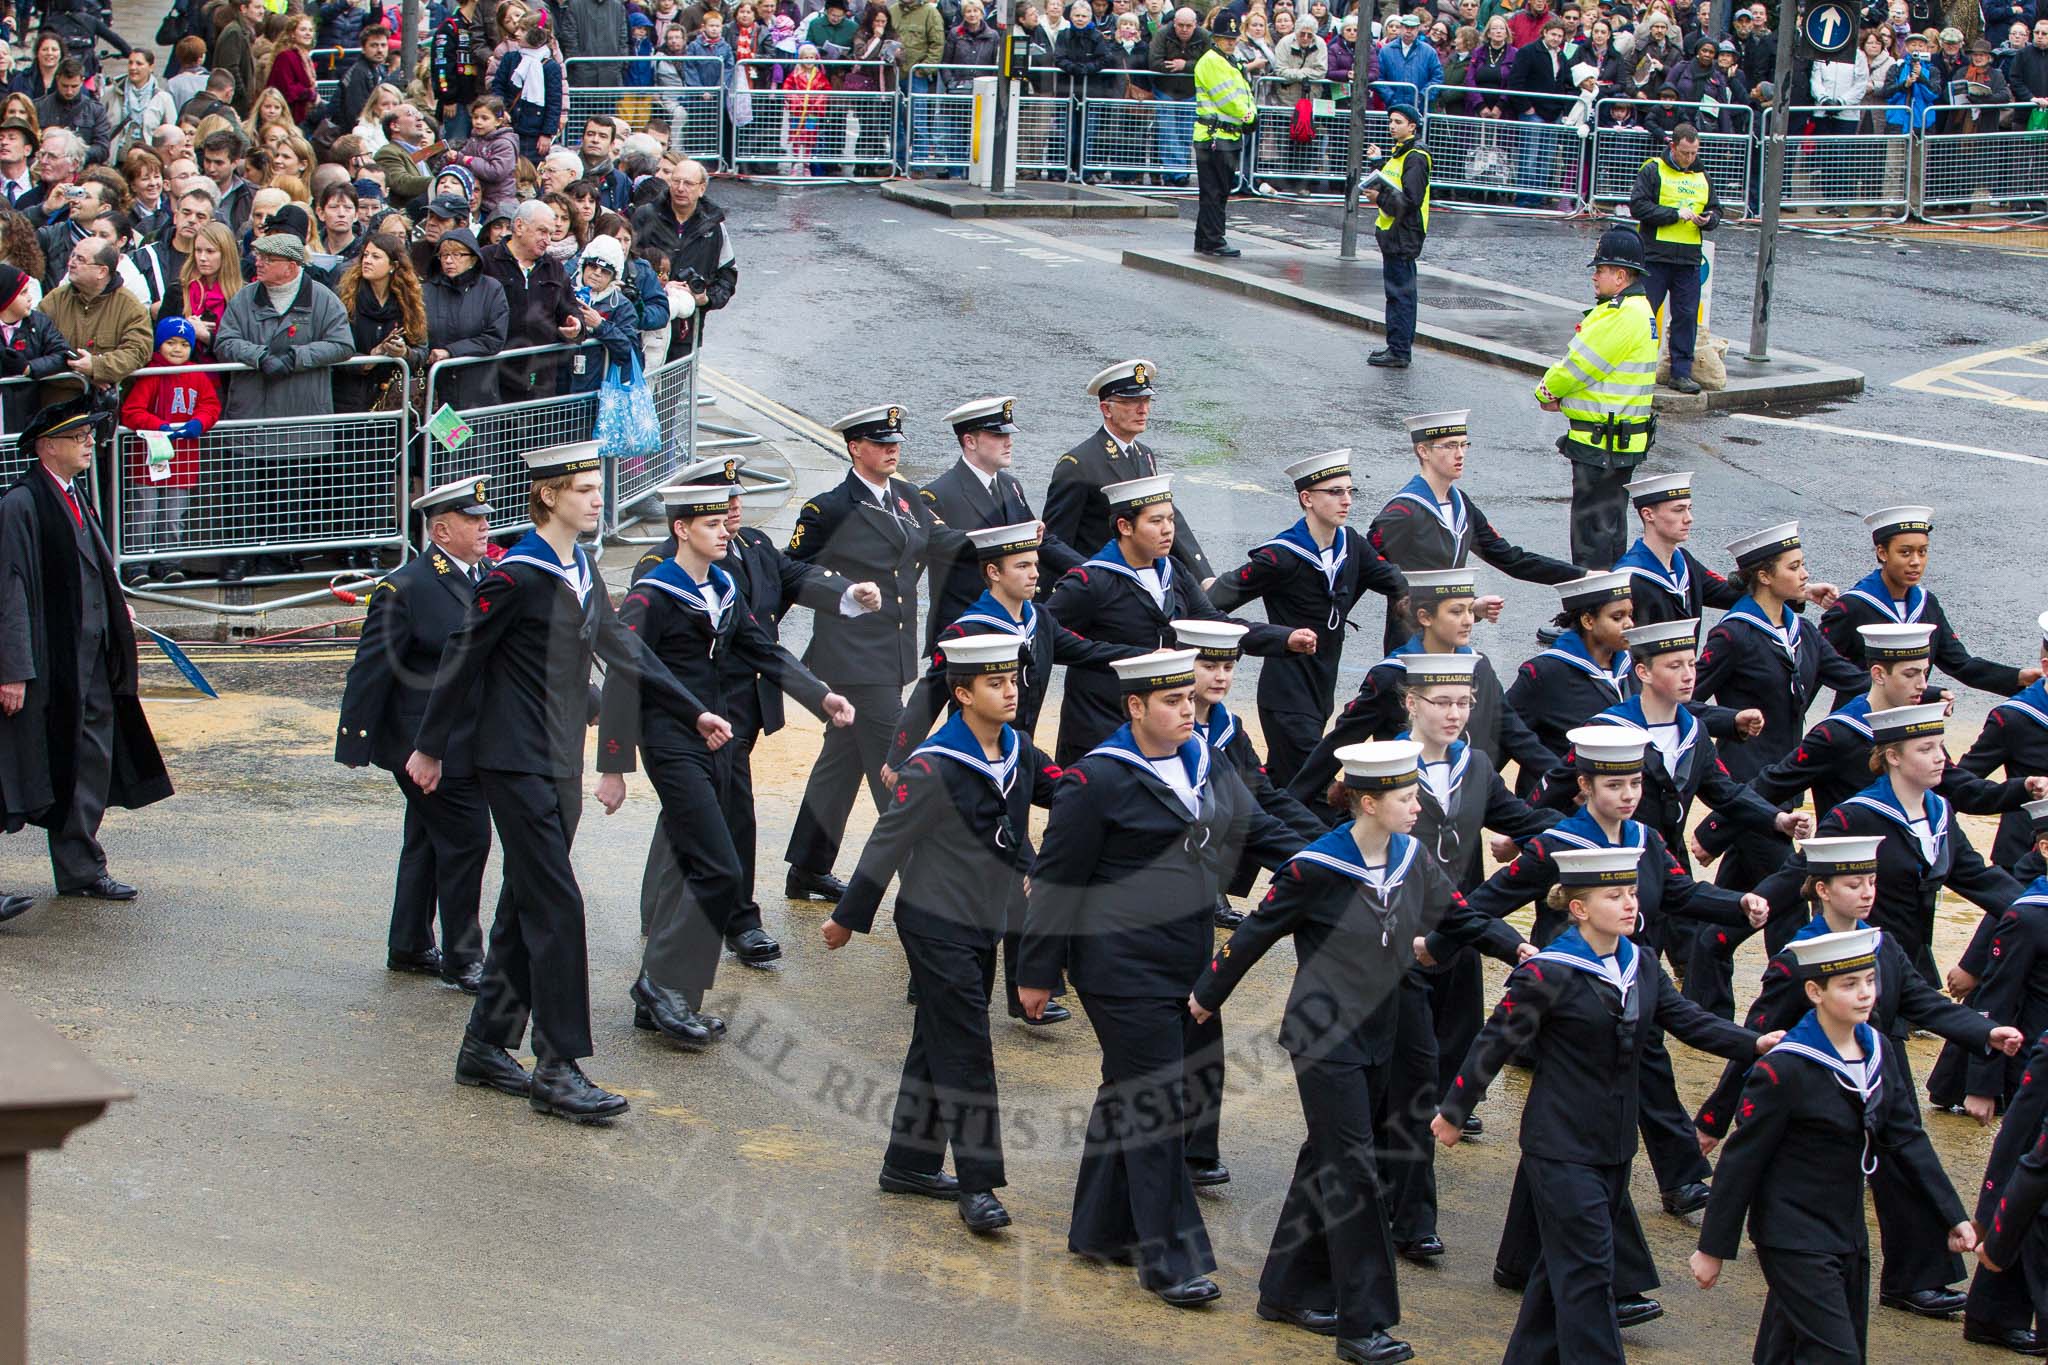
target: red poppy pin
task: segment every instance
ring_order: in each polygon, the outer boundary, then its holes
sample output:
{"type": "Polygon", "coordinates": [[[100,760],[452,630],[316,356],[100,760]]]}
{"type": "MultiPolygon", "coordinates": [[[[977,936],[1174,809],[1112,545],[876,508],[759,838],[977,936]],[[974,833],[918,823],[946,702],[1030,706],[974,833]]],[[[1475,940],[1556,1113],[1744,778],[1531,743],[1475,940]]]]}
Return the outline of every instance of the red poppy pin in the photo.
{"type": "Polygon", "coordinates": [[[297,329],[295,324],[288,324],[286,331],[287,337],[295,337],[297,329]]]}
{"type": "Polygon", "coordinates": [[[907,515],[912,510],[907,500],[899,496],[897,501],[899,510],[907,515]]]}

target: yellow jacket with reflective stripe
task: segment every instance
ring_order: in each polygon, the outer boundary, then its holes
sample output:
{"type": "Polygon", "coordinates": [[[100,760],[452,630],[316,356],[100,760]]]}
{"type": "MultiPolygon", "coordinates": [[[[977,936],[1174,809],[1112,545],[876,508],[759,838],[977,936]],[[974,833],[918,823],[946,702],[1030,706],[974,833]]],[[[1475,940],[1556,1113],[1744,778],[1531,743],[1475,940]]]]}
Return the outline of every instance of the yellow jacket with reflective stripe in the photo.
{"type": "Polygon", "coordinates": [[[1640,284],[1633,284],[1612,298],[1601,302],[1585,315],[1564,356],[1545,373],[1540,389],[1559,401],[1570,423],[1567,440],[1601,463],[1626,464],[1638,462],[1650,446],[1652,402],[1659,351],[1655,320],[1640,284]]]}
{"type": "Polygon", "coordinates": [[[1212,140],[1236,141],[1256,120],[1256,107],[1251,87],[1235,63],[1212,46],[1197,61],[1193,71],[1196,105],[1196,116],[1193,139],[1196,143],[1212,140]]]}

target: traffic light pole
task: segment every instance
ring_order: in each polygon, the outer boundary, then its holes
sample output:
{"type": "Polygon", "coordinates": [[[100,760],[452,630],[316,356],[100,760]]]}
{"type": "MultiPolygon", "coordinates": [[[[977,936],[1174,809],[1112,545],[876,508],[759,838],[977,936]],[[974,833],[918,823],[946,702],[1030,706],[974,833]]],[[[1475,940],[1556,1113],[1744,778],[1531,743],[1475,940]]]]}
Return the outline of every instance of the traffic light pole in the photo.
{"type": "MultiPolygon", "coordinates": [[[[1350,131],[1346,167],[1346,188],[1340,251],[1340,259],[1356,260],[1357,220],[1360,206],[1366,121],[1366,105],[1372,91],[1367,78],[1367,61],[1354,62],[1350,93],[1350,131]]],[[[1367,41],[1362,29],[1361,42],[1367,41]]]]}
{"type": "Polygon", "coordinates": [[[1791,101],[1790,82],[1795,46],[1802,40],[1798,0],[1779,0],[1772,104],[1768,111],[1763,147],[1762,215],[1752,310],[1750,342],[1746,358],[1756,362],[1769,361],[1768,338],[1775,270],[1775,249],[1780,220],[1784,163],[1791,101]]]}
{"type": "Polygon", "coordinates": [[[1011,75],[1014,50],[1021,36],[1013,32],[1015,0],[1000,0],[998,7],[998,31],[1001,35],[998,83],[996,87],[992,117],[993,144],[990,167],[990,191],[1002,195],[1011,191],[1012,168],[1009,163],[1007,134],[1011,111],[1011,75]]]}

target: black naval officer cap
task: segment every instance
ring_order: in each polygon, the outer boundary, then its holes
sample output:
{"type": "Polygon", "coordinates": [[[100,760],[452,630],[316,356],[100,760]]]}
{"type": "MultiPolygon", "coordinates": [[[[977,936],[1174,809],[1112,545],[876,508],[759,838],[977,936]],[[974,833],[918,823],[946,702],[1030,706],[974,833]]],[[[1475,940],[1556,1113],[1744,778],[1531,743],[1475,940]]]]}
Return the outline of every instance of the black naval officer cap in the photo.
{"type": "Polygon", "coordinates": [[[432,489],[412,501],[410,507],[427,518],[446,512],[486,516],[494,510],[487,500],[487,478],[479,477],[451,482],[432,489]]]}
{"type": "Polygon", "coordinates": [[[96,429],[107,414],[96,406],[88,396],[83,395],[38,409],[21,431],[19,441],[21,450],[33,454],[35,441],[43,437],[75,433],[82,426],[96,429]]]}

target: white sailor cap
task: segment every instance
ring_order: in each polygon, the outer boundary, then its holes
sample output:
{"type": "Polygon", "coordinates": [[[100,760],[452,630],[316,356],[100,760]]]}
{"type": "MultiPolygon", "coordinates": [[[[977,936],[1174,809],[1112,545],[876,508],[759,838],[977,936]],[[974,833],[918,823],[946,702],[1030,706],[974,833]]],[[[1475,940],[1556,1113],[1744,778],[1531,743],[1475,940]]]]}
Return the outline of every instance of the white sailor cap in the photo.
{"type": "Polygon", "coordinates": [[[735,486],[732,491],[738,492],[740,483],[739,470],[748,462],[745,455],[699,459],[676,472],[676,484],[701,484],[722,483],[735,486]]]}
{"type": "Polygon", "coordinates": [[[1086,387],[1087,393],[1100,399],[1148,397],[1154,395],[1153,382],[1158,376],[1157,368],[1150,360],[1136,358],[1116,363],[1100,371],[1089,380],[1086,387]]]}
{"type": "Polygon", "coordinates": [[[725,515],[734,492],[730,485],[718,483],[714,484],[683,484],[666,486],[659,489],[658,494],[664,506],[666,515],[670,520],[711,515],[725,515]]]}
{"type": "Polygon", "coordinates": [[[1632,594],[1632,575],[1625,570],[1594,573],[1575,580],[1556,585],[1564,608],[1571,611],[1596,610],[1612,602],[1630,598],[1632,594]]]}
{"type": "Polygon", "coordinates": [[[1412,442],[1419,444],[1457,435],[1466,435],[1469,430],[1469,409],[1443,411],[1410,416],[1403,419],[1412,442]]]}
{"type": "Polygon", "coordinates": [[[454,481],[432,489],[410,502],[411,509],[429,517],[450,511],[470,515],[488,515],[493,510],[487,500],[487,477],[478,477],[454,481]]]}
{"type": "Polygon", "coordinates": [[[1404,575],[1408,584],[1411,603],[1416,606],[1430,606],[1450,599],[1476,597],[1476,570],[1469,568],[1409,571],[1404,575]]]}
{"type": "Polygon", "coordinates": [[[1866,662],[1889,663],[1931,657],[1933,624],[1885,624],[1859,625],[1857,632],[1861,640],[1866,662]]]}
{"type": "Polygon", "coordinates": [[[531,480],[539,481],[560,476],[601,469],[603,464],[598,441],[582,441],[521,452],[531,480]]]}
{"type": "Polygon", "coordinates": [[[1680,618],[1632,628],[1623,633],[1631,656],[1640,662],[1664,654],[1698,649],[1698,618],[1680,618]]]}
{"type": "Polygon", "coordinates": [[[1135,509],[1157,503],[1172,501],[1171,476],[1161,474],[1104,485],[1102,492],[1112,510],[1135,509]]]}
{"type": "Polygon", "coordinates": [[[1110,665],[1117,675],[1121,692],[1125,694],[1143,693],[1191,685],[1194,681],[1193,667],[1197,652],[1193,649],[1163,649],[1133,658],[1113,661],[1110,665]]]}
{"type": "Polygon", "coordinates": [[[1879,744],[1944,733],[1947,703],[1936,702],[1869,712],[1866,717],[1874,742],[1879,744]]]}
{"type": "Polygon", "coordinates": [[[1625,847],[1588,849],[1558,848],[1549,851],[1557,870],[1559,884],[1564,887],[1628,886],[1637,883],[1642,849],[1625,847]]]}
{"type": "Polygon", "coordinates": [[[1733,558],[1738,568],[1745,568],[1800,546],[1799,522],[1795,521],[1777,525],[1728,543],[1726,550],[1733,558]]]}
{"type": "Polygon", "coordinates": [[[1329,479],[1350,474],[1352,450],[1348,447],[1322,453],[1286,466],[1283,471],[1291,480],[1296,491],[1303,491],[1329,479]]]}
{"type": "Polygon", "coordinates": [[[1406,688],[1412,689],[1442,685],[1471,685],[1482,656],[1477,653],[1418,653],[1398,655],[1404,667],[1406,688]]]}
{"type": "Polygon", "coordinates": [[[978,560],[985,562],[999,559],[1008,555],[1038,549],[1042,542],[1040,524],[1034,521],[1003,526],[967,531],[966,535],[974,546],[978,560]]]}
{"type": "Polygon", "coordinates": [[[2031,823],[2032,831],[2037,838],[2044,833],[2048,833],[2048,799],[2025,802],[2023,808],[2031,823]]]}
{"type": "Polygon", "coordinates": [[[1693,471],[1660,475],[1633,480],[1624,485],[1635,507],[1641,508],[1665,502],[1692,498],[1693,471]]]}
{"type": "Polygon", "coordinates": [[[1015,671],[1020,667],[1019,654],[1023,642],[1020,636],[1004,633],[987,633],[945,640],[934,650],[934,662],[941,665],[948,676],[989,674],[1015,671]]]}
{"type": "Polygon", "coordinates": [[[2037,619],[2037,626],[2044,642],[2048,642],[2048,611],[2044,611],[2037,619]]]}
{"type": "Polygon", "coordinates": [[[1886,836],[1880,834],[1875,836],[1845,836],[1808,838],[1801,843],[1800,848],[1810,874],[1819,877],[1853,874],[1874,871],[1877,866],[1878,849],[1886,836]]]}
{"type": "Polygon", "coordinates": [[[1902,534],[1931,532],[1933,508],[1920,505],[1899,505],[1881,509],[1865,516],[1864,523],[1871,533],[1874,544],[1883,545],[1893,537],[1902,534]]]}
{"type": "Polygon", "coordinates": [[[1178,644],[1182,648],[1194,648],[1199,658],[1214,660],[1233,660],[1239,657],[1242,639],[1250,627],[1235,622],[1194,619],[1181,619],[1170,622],[1178,644]]]}
{"type": "Polygon", "coordinates": [[[842,417],[832,424],[831,429],[849,440],[862,440],[885,444],[900,444],[904,438],[902,432],[903,409],[897,405],[882,405],[859,410],[842,417]]]}
{"type": "Polygon", "coordinates": [[[1591,775],[1624,775],[1641,771],[1646,748],[1651,738],[1645,731],[1629,725],[1602,724],[1577,727],[1568,731],[1566,737],[1571,749],[1575,771],[1591,775]]]}
{"type": "Polygon", "coordinates": [[[1419,763],[1422,747],[1415,740],[1367,741],[1337,749],[1334,755],[1342,767],[1342,783],[1346,788],[1372,792],[1385,792],[1416,784],[1419,780],[1419,763]]]}
{"type": "Polygon", "coordinates": [[[944,419],[958,436],[980,431],[1011,435],[1018,431],[1013,419],[1015,396],[1001,396],[972,400],[947,413],[944,419]]]}
{"type": "Polygon", "coordinates": [[[1876,963],[1879,929],[1867,927],[1795,940],[1788,945],[1794,959],[1794,976],[1800,980],[1823,980],[1832,976],[1873,968],[1876,963]]]}

